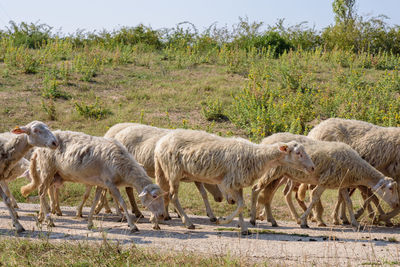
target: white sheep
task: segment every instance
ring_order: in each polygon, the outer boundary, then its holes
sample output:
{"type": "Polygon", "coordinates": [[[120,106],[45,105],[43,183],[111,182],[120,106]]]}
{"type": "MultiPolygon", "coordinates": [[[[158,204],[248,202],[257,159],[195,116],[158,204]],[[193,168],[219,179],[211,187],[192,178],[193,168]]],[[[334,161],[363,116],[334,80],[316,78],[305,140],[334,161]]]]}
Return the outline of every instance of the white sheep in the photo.
{"type": "MultiPolygon", "coordinates": [[[[58,145],[58,141],[44,122],[37,121],[33,121],[25,126],[17,127],[11,132],[14,134],[19,135],[14,138],[7,139],[3,138],[0,138],[0,179],[3,183],[3,187],[7,178],[10,178],[19,166],[24,155],[34,146],[41,147],[47,147],[54,150],[58,145]]],[[[18,216],[13,207],[9,198],[5,192],[0,187],[0,194],[8,209],[12,219],[13,225],[16,228],[17,232],[22,232],[24,229],[18,220],[18,216]]]]}
{"type": "MultiPolygon", "coordinates": [[[[248,233],[247,227],[244,223],[242,211],[244,207],[243,188],[249,186],[270,168],[282,164],[305,170],[312,171],[314,166],[312,162],[304,151],[303,146],[295,142],[266,145],[255,144],[241,138],[226,138],[200,131],[178,129],[162,137],[156,145],[154,153],[156,181],[164,191],[169,191],[169,196],[187,228],[194,230],[194,226],[182,208],[178,198],[179,182],[186,177],[199,182],[222,185],[238,204],[237,209],[225,219],[219,218],[216,224],[225,224],[231,222],[235,216],[239,215],[239,224],[243,235],[248,233]]],[[[169,200],[167,195],[165,201],[166,205],[169,200]]]]}
{"type": "Polygon", "coordinates": [[[154,229],[159,229],[158,220],[164,216],[163,192],[158,185],[152,183],[145,171],[134,159],[124,146],[117,141],[107,138],[91,136],[83,133],[67,131],[55,131],[54,134],[57,138],[59,145],[58,149],[52,150],[41,148],[35,150],[31,159],[30,174],[33,182],[21,188],[21,193],[25,196],[38,187],[41,207],[39,214],[39,220],[42,221],[45,213],[48,224],[53,224],[46,199],[45,194],[49,188],[53,183],[58,184],[66,181],[77,182],[94,186],[98,186],[93,204],[88,219],[88,228],[92,228],[93,224],[92,219],[95,206],[99,199],[103,188],[107,188],[113,196],[119,202],[127,216],[128,224],[132,232],[139,230],[133,223],[124,201],[117,187],[134,187],[140,193],[139,196],[144,206],[148,208],[152,213],[151,219],[154,229]],[[40,178],[36,171],[36,164],[37,162],[40,170],[40,178]]]}
{"type": "Polygon", "coordinates": [[[295,135],[287,133],[282,133],[274,135],[274,140],[296,140],[304,145],[306,151],[311,158],[315,165],[315,170],[312,175],[306,175],[305,173],[292,168],[284,167],[278,167],[269,171],[265,175],[253,188],[252,197],[252,221],[255,217],[255,202],[260,191],[271,182],[284,176],[297,182],[302,183],[316,185],[312,192],[311,202],[307,209],[300,218],[300,223],[302,228],[308,227],[307,222],[307,217],[325,189],[339,189],[341,196],[345,199],[351,219],[351,224],[356,227],[360,225],[355,218],[350,197],[347,188],[355,187],[359,185],[368,186],[390,205],[393,207],[397,207],[399,199],[397,184],[392,178],[386,177],[358,155],[358,153],[349,146],[340,142],[329,142],[314,140],[305,136],[295,135]]]}
{"type": "MultiPolygon", "coordinates": [[[[400,184],[400,127],[383,127],[362,121],[336,118],[333,118],[323,121],[312,129],[308,136],[317,140],[332,141],[337,141],[345,143],[349,145],[358,152],[361,157],[368,162],[378,170],[387,176],[392,177],[400,184]]],[[[383,220],[390,225],[390,219],[395,216],[400,212],[400,205],[388,214],[379,216],[379,220],[383,220]]]]}
{"type": "MultiPolygon", "coordinates": [[[[29,179],[29,171],[28,173],[29,165],[29,161],[26,159],[29,159],[31,150],[29,150],[25,155],[24,157],[19,160],[11,170],[9,174],[5,179],[0,181],[0,185],[9,198],[14,208],[18,208],[18,205],[14,197],[11,193],[8,187],[8,183],[19,177],[23,176],[29,179]]],[[[17,137],[18,136],[10,132],[3,132],[5,133],[0,133],[0,142],[4,143],[9,141],[17,137]]]]}
{"type": "MultiPolygon", "coordinates": [[[[113,138],[123,144],[133,156],[144,168],[150,177],[154,177],[154,151],[156,143],[159,139],[173,130],[160,128],[134,123],[121,123],[115,125],[109,129],[105,135],[108,138],[113,138]]],[[[216,217],[214,215],[208,200],[208,197],[205,188],[214,196],[215,201],[222,202],[223,196],[217,185],[205,184],[196,181],[194,182],[203,199],[206,209],[207,216],[209,217],[212,222],[216,221],[216,217]]],[[[127,187],[127,193],[131,202],[133,211],[138,218],[142,216],[140,212],[137,208],[133,194],[127,187]]],[[[90,192],[86,191],[85,197],[87,198],[90,192]]],[[[78,214],[82,206],[82,202],[78,208],[78,214]]],[[[101,208],[101,206],[98,206],[97,211],[101,208]]],[[[166,219],[170,218],[168,214],[166,219]]]]}

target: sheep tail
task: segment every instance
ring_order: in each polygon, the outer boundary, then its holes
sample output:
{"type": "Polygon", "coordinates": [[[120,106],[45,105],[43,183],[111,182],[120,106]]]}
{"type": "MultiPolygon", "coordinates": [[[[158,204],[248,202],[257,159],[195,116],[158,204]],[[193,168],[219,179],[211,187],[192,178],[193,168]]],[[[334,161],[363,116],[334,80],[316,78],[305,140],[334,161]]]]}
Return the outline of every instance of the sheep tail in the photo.
{"type": "Polygon", "coordinates": [[[38,154],[34,153],[31,158],[30,163],[29,175],[31,179],[31,181],[30,183],[26,185],[21,187],[21,194],[25,197],[26,197],[34,190],[39,186],[40,182],[40,178],[37,172],[37,160],[36,162],[37,155],[38,154]]]}
{"type": "Polygon", "coordinates": [[[306,196],[306,193],[308,189],[308,184],[302,183],[299,187],[297,194],[299,199],[299,200],[304,201],[306,196]]]}

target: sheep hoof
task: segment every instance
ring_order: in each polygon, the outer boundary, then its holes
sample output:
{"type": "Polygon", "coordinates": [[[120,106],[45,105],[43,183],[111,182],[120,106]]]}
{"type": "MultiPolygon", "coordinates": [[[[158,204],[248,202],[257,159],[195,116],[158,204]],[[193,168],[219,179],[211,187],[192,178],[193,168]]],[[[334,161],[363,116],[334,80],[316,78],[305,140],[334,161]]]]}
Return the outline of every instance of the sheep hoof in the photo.
{"type": "Polygon", "coordinates": [[[63,215],[61,211],[57,212],[56,213],[57,216],[62,216],[63,215]]]}
{"type": "Polygon", "coordinates": [[[352,225],[356,230],[360,231],[364,230],[365,227],[362,225],[352,225]]]}
{"type": "Polygon", "coordinates": [[[195,229],[195,225],[191,224],[192,225],[188,225],[187,228],[188,229],[195,229]]]}
{"type": "Polygon", "coordinates": [[[254,227],[256,225],[256,221],[254,220],[250,220],[250,222],[254,227]]]}
{"type": "Polygon", "coordinates": [[[55,227],[55,225],[53,221],[49,221],[47,224],[48,227],[55,227]]]}
{"type": "Polygon", "coordinates": [[[278,227],[278,224],[276,222],[272,222],[271,225],[273,227],[278,227]]]}
{"type": "Polygon", "coordinates": [[[135,216],[137,219],[144,218],[144,215],[142,213],[138,213],[136,214],[135,212],[135,216]]]}
{"type": "Polygon", "coordinates": [[[241,231],[241,235],[251,235],[251,231],[247,230],[243,230],[245,231],[241,231]]]}
{"type": "Polygon", "coordinates": [[[139,231],[139,230],[135,225],[131,227],[130,228],[130,233],[134,233],[139,231]]]}
{"type": "Polygon", "coordinates": [[[19,209],[19,207],[16,203],[15,205],[13,205],[14,210],[15,209],[19,209]]]}
{"type": "Polygon", "coordinates": [[[310,227],[306,224],[301,224],[300,227],[304,229],[308,229],[310,227]]]}
{"type": "Polygon", "coordinates": [[[160,226],[158,225],[153,225],[152,229],[153,228],[155,230],[161,230],[160,226]]]}
{"type": "Polygon", "coordinates": [[[165,221],[171,220],[171,219],[170,215],[168,215],[164,218],[164,222],[165,221]]]}
{"type": "Polygon", "coordinates": [[[217,218],[215,217],[211,217],[210,220],[212,222],[216,222],[217,220],[217,218]]]}
{"type": "Polygon", "coordinates": [[[348,221],[342,221],[342,224],[343,226],[350,225],[350,222],[348,221]]]}
{"type": "Polygon", "coordinates": [[[386,227],[393,227],[394,226],[392,222],[389,220],[390,221],[386,221],[385,224],[386,227]]]}
{"type": "Polygon", "coordinates": [[[322,227],[326,227],[327,225],[323,222],[321,222],[317,224],[319,225],[317,226],[322,227]]]}
{"type": "Polygon", "coordinates": [[[222,202],[223,198],[221,197],[216,197],[218,198],[214,198],[215,202],[222,202]]]}
{"type": "MultiPolygon", "coordinates": [[[[112,213],[111,209],[108,209],[104,211],[106,212],[104,213],[108,214],[112,214],[112,213]]],[[[95,214],[97,214],[101,211],[99,211],[95,214]]]]}
{"type": "Polygon", "coordinates": [[[84,217],[83,216],[82,214],[81,214],[76,214],[75,218],[79,219],[84,217]]]}
{"type": "Polygon", "coordinates": [[[18,224],[16,225],[15,226],[17,234],[18,233],[24,232],[25,230],[22,225],[18,224]]]}
{"type": "Polygon", "coordinates": [[[127,220],[126,216],[122,216],[120,217],[119,217],[117,221],[120,222],[126,222],[127,220]]]}

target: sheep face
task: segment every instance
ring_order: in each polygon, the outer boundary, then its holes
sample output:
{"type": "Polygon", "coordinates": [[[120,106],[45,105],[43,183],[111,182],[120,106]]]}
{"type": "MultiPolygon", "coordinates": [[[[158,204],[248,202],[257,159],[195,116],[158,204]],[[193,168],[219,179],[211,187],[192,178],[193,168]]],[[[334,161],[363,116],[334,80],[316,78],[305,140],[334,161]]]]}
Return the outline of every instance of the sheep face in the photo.
{"type": "Polygon", "coordinates": [[[395,208],[399,206],[399,198],[398,187],[397,183],[393,179],[389,177],[386,177],[382,179],[373,187],[373,191],[374,191],[386,202],[393,208],[395,208]]]}
{"type": "Polygon", "coordinates": [[[313,162],[306,152],[305,151],[304,147],[296,141],[292,141],[286,144],[280,145],[279,144],[279,149],[284,155],[281,161],[281,163],[288,166],[302,171],[307,171],[305,172],[310,173],[314,172],[315,166],[313,162]]]}
{"type": "Polygon", "coordinates": [[[28,138],[28,143],[33,146],[42,147],[47,147],[53,149],[54,149],[58,146],[58,142],[57,139],[49,129],[45,123],[38,121],[33,121],[25,126],[19,127],[17,126],[13,131],[12,129],[12,133],[17,134],[27,134],[28,138]]]}
{"type": "Polygon", "coordinates": [[[159,186],[155,184],[149,184],[151,185],[147,185],[139,195],[139,197],[143,205],[149,210],[150,210],[157,219],[163,219],[165,216],[164,200],[163,195],[165,194],[159,186]]]}

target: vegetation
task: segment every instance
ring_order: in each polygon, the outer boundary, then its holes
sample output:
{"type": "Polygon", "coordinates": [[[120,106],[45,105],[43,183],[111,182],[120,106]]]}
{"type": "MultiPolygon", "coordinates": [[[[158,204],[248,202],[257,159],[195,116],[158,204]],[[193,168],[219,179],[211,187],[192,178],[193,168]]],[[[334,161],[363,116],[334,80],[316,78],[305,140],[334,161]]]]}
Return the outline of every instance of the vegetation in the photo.
{"type": "Polygon", "coordinates": [[[102,244],[96,245],[91,244],[86,241],[80,241],[72,243],[68,242],[54,244],[44,240],[34,241],[2,238],[0,241],[0,260],[2,265],[9,266],[112,266],[189,266],[193,265],[200,266],[231,266],[252,265],[244,257],[238,259],[228,256],[222,256],[198,255],[191,253],[186,253],[156,252],[138,248],[134,245],[128,247],[124,247],[118,244],[114,244],[104,241],[102,244]]]}
{"type": "MultiPolygon", "coordinates": [[[[249,22],[247,18],[240,18],[239,23],[231,29],[214,25],[201,32],[190,22],[184,22],[171,29],[155,30],[145,26],[127,27],[111,32],[80,32],[67,36],[53,33],[49,25],[11,22],[8,29],[0,32],[0,101],[1,131],[7,131],[16,125],[33,120],[44,120],[54,129],[74,130],[102,136],[114,123],[131,121],[169,128],[184,128],[201,129],[225,136],[241,136],[257,141],[270,134],[281,131],[305,134],[321,120],[331,117],[355,118],[386,126],[400,126],[400,78],[399,74],[400,52],[400,27],[388,25],[384,16],[366,18],[357,15],[350,0],[336,0],[334,6],[336,23],[320,31],[303,24],[285,27],[283,19],[275,25],[264,27],[262,22],[249,22]]],[[[181,198],[183,206],[195,214],[205,214],[201,199],[192,184],[182,184],[186,196],[181,198]]],[[[62,191],[61,201],[66,205],[76,205],[84,192],[83,186],[69,183],[62,191]]],[[[275,206],[281,220],[290,218],[280,193],[275,206]]],[[[11,188],[18,201],[27,201],[20,194],[19,189],[26,181],[19,179],[11,184],[11,188]]],[[[233,209],[225,203],[212,203],[216,214],[226,214],[233,209]]],[[[326,197],[334,200],[336,193],[328,193],[326,197]]]]}

